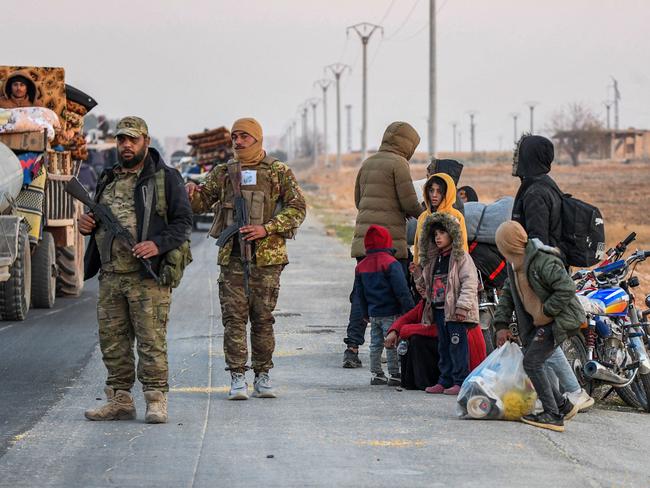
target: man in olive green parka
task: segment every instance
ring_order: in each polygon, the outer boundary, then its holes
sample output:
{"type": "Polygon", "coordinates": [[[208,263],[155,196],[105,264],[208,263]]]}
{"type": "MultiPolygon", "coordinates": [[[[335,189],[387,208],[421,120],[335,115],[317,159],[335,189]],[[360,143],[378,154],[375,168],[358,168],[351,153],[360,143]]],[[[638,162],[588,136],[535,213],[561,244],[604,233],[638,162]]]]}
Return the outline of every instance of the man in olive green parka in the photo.
{"type": "MultiPolygon", "coordinates": [[[[410,217],[417,218],[423,210],[417,198],[409,168],[409,161],[420,141],[419,135],[411,125],[405,122],[392,122],[385,131],[379,151],[364,161],[357,175],[355,186],[355,204],[358,211],[351,251],[352,257],[360,260],[365,256],[364,236],[370,225],[381,225],[389,230],[396,251],[395,256],[401,263],[408,279],[408,249],[406,239],[406,220],[410,217]]],[[[344,340],[348,347],[344,355],[343,367],[350,368],[360,367],[361,363],[358,358],[358,346],[364,343],[365,323],[358,309],[353,302],[348,327],[347,336],[344,340]]]]}

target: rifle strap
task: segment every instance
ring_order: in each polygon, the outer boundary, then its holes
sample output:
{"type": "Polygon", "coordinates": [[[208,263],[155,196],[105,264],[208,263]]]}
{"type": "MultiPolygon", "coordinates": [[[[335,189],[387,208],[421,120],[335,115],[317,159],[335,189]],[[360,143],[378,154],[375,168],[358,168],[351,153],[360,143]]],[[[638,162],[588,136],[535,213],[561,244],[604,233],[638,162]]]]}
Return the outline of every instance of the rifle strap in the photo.
{"type": "Polygon", "coordinates": [[[234,196],[236,197],[241,195],[241,166],[239,162],[235,160],[230,160],[227,164],[228,176],[233,189],[234,196]]]}
{"type": "Polygon", "coordinates": [[[150,224],[151,212],[153,203],[154,183],[153,179],[150,177],[142,188],[143,195],[144,209],[144,217],[142,227],[141,237],[140,241],[144,241],[147,240],[149,224],[150,224]]]}

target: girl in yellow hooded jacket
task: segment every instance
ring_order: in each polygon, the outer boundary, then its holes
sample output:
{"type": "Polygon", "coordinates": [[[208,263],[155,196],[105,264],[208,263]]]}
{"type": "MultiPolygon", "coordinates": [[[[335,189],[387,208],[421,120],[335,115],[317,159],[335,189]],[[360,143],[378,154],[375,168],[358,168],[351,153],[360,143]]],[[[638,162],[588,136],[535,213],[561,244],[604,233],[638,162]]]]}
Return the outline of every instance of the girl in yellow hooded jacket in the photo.
{"type": "Polygon", "coordinates": [[[427,217],[435,212],[448,213],[457,219],[460,225],[463,248],[467,253],[468,249],[466,225],[463,214],[452,206],[456,203],[457,193],[456,186],[451,176],[444,173],[437,173],[430,176],[424,185],[423,193],[426,209],[418,218],[417,227],[414,241],[413,260],[416,265],[420,262],[419,248],[418,244],[424,223],[427,217]]]}

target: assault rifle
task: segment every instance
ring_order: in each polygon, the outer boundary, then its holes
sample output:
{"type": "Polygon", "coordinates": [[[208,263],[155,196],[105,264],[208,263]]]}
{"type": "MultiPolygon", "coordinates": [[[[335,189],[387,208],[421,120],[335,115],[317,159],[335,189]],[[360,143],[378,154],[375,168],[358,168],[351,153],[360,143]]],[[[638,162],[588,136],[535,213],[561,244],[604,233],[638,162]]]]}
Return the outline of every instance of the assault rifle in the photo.
{"type": "Polygon", "coordinates": [[[239,229],[250,224],[250,217],[247,203],[241,192],[241,163],[232,160],[227,163],[228,175],[232,185],[234,197],[233,208],[233,215],[234,223],[227,227],[221,232],[217,241],[217,246],[222,247],[232,238],[236,235],[239,241],[240,253],[240,257],[243,269],[243,283],[245,295],[248,299],[249,292],[250,263],[252,259],[252,246],[251,242],[246,240],[239,229]]]}
{"type": "MultiPolygon", "coordinates": [[[[120,240],[132,249],[137,243],[129,231],[120,224],[108,207],[99,203],[94,201],[83,186],[76,177],[72,177],[65,185],[65,191],[73,197],[88,207],[93,214],[95,220],[102,223],[105,227],[109,235],[120,240]]],[[[153,270],[150,260],[145,258],[138,258],[141,263],[144,267],[149,275],[159,283],[161,279],[153,270]]],[[[112,242],[111,238],[108,242],[112,242]]]]}

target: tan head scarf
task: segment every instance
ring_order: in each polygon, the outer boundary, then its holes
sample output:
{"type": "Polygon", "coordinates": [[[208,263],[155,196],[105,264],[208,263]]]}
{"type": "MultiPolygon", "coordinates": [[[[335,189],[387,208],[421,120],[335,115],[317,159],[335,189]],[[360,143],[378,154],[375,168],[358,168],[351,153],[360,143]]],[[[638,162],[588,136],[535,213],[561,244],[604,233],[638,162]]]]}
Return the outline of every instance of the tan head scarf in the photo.
{"type": "Polygon", "coordinates": [[[236,120],[232,127],[231,133],[238,131],[246,132],[256,140],[254,144],[247,148],[238,150],[234,148],[235,158],[240,162],[242,166],[251,166],[260,162],[266,155],[262,146],[263,140],[263,133],[261,125],[253,118],[243,118],[236,120]]]}
{"type": "Polygon", "coordinates": [[[525,250],[528,239],[528,235],[522,226],[518,222],[510,220],[503,223],[498,227],[495,237],[497,247],[503,256],[512,264],[515,269],[520,268],[524,260],[525,250]]]}
{"type": "Polygon", "coordinates": [[[525,309],[532,317],[535,326],[542,326],[551,323],[553,319],[544,313],[544,305],[531,286],[524,268],[525,250],[528,239],[528,235],[522,226],[517,221],[506,221],[498,227],[495,238],[498,249],[512,266],[515,272],[514,275],[515,286],[525,309]]]}

